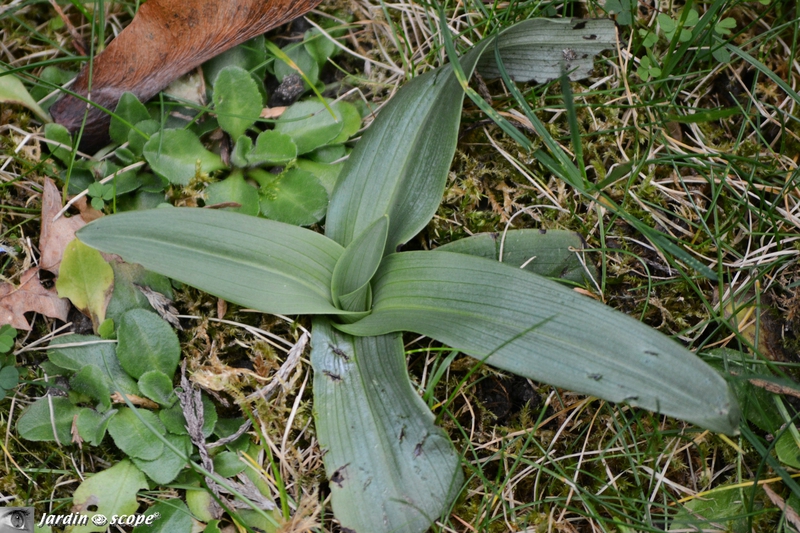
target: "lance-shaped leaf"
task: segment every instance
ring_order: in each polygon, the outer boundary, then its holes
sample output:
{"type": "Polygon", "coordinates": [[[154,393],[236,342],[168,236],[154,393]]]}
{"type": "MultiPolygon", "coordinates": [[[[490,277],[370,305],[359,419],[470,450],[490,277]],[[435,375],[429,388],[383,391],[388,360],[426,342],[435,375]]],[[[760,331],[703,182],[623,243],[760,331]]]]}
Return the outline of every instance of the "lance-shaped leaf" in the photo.
{"type": "Polygon", "coordinates": [[[680,418],[719,432],[733,434],[738,426],[739,411],[736,402],[722,377],[697,357],[664,335],[629,317],[553,282],[525,271],[482,258],[447,252],[407,252],[386,257],[373,280],[373,313],[354,324],[337,326],[343,331],[357,335],[378,335],[405,330],[427,335],[488,363],[526,377],[615,402],[623,402],[680,418]]]}
{"type": "Polygon", "coordinates": [[[333,273],[332,288],[332,293],[336,301],[342,309],[350,311],[365,311],[369,305],[369,282],[377,270],[383,255],[388,229],[388,217],[384,216],[378,219],[353,241],[348,245],[337,263],[333,273]]]}
{"type": "MultiPolygon", "coordinates": [[[[587,77],[591,74],[595,55],[614,46],[616,42],[616,27],[613,21],[608,19],[551,19],[537,18],[522,22],[511,27],[503,33],[497,44],[503,61],[503,65],[511,78],[517,81],[534,81],[542,83],[558,78],[565,72],[569,74],[570,79],[577,80],[587,77]]],[[[494,78],[500,77],[501,73],[497,66],[494,53],[487,53],[482,56],[477,68],[483,77],[494,78]]]]}
{"type": "Polygon", "coordinates": [[[313,324],[311,361],[314,369],[314,404],[317,435],[325,451],[324,460],[331,491],[334,512],[342,527],[360,533],[391,531],[395,533],[421,533],[449,507],[462,482],[458,456],[445,432],[433,424],[434,416],[411,386],[406,369],[402,342],[400,334],[354,338],[333,329],[327,319],[319,318],[313,324]]]}
{"type": "Polygon", "coordinates": [[[330,289],[333,269],[343,250],[338,244],[312,231],[282,223],[230,212],[184,208],[166,208],[141,212],[125,213],[99,219],[84,227],[78,237],[85,243],[106,252],[118,254],[129,262],[139,263],[147,269],[180,281],[232,302],[266,312],[285,314],[318,314],[341,313],[332,304],[330,289]]]}
{"type": "Polygon", "coordinates": [[[450,64],[412,80],[387,104],[356,146],[346,163],[331,199],[326,224],[326,235],[345,246],[380,216],[388,214],[391,222],[387,242],[387,253],[411,238],[427,224],[441,200],[449,167],[455,150],[465,85],[480,60],[480,68],[492,76],[499,76],[494,59],[496,43],[504,60],[509,56],[505,69],[515,80],[550,79],[559,76],[562,62],[573,80],[586,76],[596,53],[613,46],[616,30],[612,21],[575,20],[557,23],[533,19],[518,24],[498,35],[487,38],[462,57],[459,64],[465,78],[460,81],[450,64]],[[552,46],[560,39],[567,44],[552,46]]]}
{"type": "Polygon", "coordinates": [[[505,233],[483,233],[455,241],[437,248],[436,251],[444,251],[468,254],[495,260],[513,266],[520,267],[543,276],[563,279],[580,283],[587,281],[588,274],[595,275],[594,267],[581,261],[578,256],[579,251],[584,245],[584,240],[578,233],[564,230],[554,230],[523,229],[509,231],[505,233]]]}
{"type": "Polygon", "coordinates": [[[332,196],[326,221],[326,234],[345,247],[379,217],[389,215],[390,224],[386,246],[388,251],[411,238],[427,224],[440,202],[450,164],[454,155],[464,93],[452,73],[451,66],[421,75],[407,84],[384,108],[356,146],[346,163],[332,196]]]}

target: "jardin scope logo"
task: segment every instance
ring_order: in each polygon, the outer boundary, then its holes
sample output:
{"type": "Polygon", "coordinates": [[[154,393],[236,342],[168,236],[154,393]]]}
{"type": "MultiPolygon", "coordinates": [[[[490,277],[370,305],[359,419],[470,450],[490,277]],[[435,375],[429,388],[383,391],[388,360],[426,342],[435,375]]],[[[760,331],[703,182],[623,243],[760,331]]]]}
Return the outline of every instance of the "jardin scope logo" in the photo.
{"type": "MultiPolygon", "coordinates": [[[[102,514],[97,514],[91,515],[78,513],[60,514],[49,514],[45,513],[40,519],[37,525],[40,529],[46,526],[85,526],[90,522],[96,526],[112,526],[116,525],[123,526],[130,526],[151,525],[160,518],[160,513],[156,512],[149,515],[133,514],[125,515],[127,514],[106,516],[102,514]]],[[[30,529],[3,529],[4,522],[0,519],[0,533],[9,533],[21,531],[26,532],[28,531],[33,532],[32,508],[25,508],[30,510],[30,529]]]]}

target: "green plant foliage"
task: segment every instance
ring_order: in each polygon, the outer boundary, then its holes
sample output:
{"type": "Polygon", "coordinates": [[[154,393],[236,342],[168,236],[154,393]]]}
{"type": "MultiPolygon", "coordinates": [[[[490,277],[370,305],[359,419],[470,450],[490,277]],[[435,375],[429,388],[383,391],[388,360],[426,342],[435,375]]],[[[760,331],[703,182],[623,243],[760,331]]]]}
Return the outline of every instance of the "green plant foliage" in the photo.
{"type": "Polygon", "coordinates": [[[147,483],[143,474],[129,460],[123,460],[110,468],[93,475],[82,482],[75,492],[73,502],[73,512],[78,512],[89,516],[88,526],[77,526],[72,529],[72,533],[83,533],[102,532],[108,530],[108,524],[94,525],[91,519],[94,515],[99,514],[109,517],[116,515],[129,515],[135,512],[139,505],[136,496],[139,490],[147,488],[147,483]]]}
{"type": "Polygon", "coordinates": [[[297,73],[299,69],[311,83],[312,85],[316,85],[319,80],[319,66],[318,62],[309,52],[304,46],[290,45],[282,50],[293,64],[293,66],[282,59],[276,59],[274,66],[275,77],[282,82],[286,77],[297,73]]]}
{"type": "Polygon", "coordinates": [[[345,124],[343,106],[337,103],[331,106],[335,113],[333,117],[325,105],[315,100],[308,100],[294,104],[287,109],[275,125],[275,131],[285,134],[292,138],[297,146],[298,154],[301,155],[332,142],[344,131],[345,124]]]}
{"type": "Polygon", "coordinates": [[[487,234],[479,234],[441,246],[435,250],[467,254],[490,259],[517,267],[522,267],[541,276],[556,278],[581,283],[588,281],[597,276],[593,264],[580,261],[577,251],[583,248],[583,239],[578,233],[560,230],[547,231],[530,229],[508,231],[504,234],[495,233],[487,234]]]}
{"type": "Polygon", "coordinates": [[[144,515],[149,516],[156,515],[157,519],[153,521],[151,525],[143,524],[134,528],[133,533],[191,533],[193,530],[193,523],[192,516],[184,502],[179,499],[169,499],[157,503],[145,511],[144,515]]]}
{"type": "Polygon", "coordinates": [[[59,296],[63,298],[69,298],[75,307],[91,317],[95,330],[105,319],[106,307],[111,294],[113,283],[113,271],[111,267],[96,250],[85,245],[78,240],[74,240],[67,245],[60,267],[59,274],[56,284],[59,296]]]}
{"type": "Polygon", "coordinates": [[[0,353],[8,353],[14,347],[15,339],[17,334],[17,330],[11,326],[7,324],[0,326],[0,353]]]}
{"type": "Polygon", "coordinates": [[[224,451],[215,456],[213,460],[214,467],[214,471],[223,477],[228,478],[235,476],[244,471],[248,466],[239,458],[238,454],[228,451],[224,451]]]}
{"type": "Polygon", "coordinates": [[[202,67],[207,81],[209,85],[214,86],[220,72],[225,68],[229,66],[235,66],[252,73],[254,79],[258,79],[263,80],[265,76],[267,56],[265,46],[264,36],[262,35],[245,42],[215,57],[204,63],[202,67]]]}
{"type": "Polygon", "coordinates": [[[151,428],[155,429],[163,437],[166,433],[166,429],[156,415],[147,410],[139,409],[135,412],[127,407],[123,407],[111,420],[108,426],[108,431],[118,448],[129,456],[146,460],[153,460],[159,457],[164,451],[164,443],[158,438],[153,436],[151,428]]]}
{"type": "Polygon", "coordinates": [[[110,419],[117,413],[117,410],[111,409],[103,413],[90,409],[84,408],[79,412],[76,424],[78,432],[81,438],[93,446],[99,446],[105,436],[110,419]]]}
{"type": "Polygon", "coordinates": [[[325,319],[316,319],[313,324],[312,363],[315,372],[314,395],[317,430],[321,445],[326,448],[325,465],[337,518],[344,526],[363,531],[383,531],[406,532],[427,530],[432,518],[439,515],[458,492],[462,479],[458,466],[458,457],[448,437],[433,422],[433,415],[412,387],[408,379],[401,336],[397,334],[375,337],[351,337],[335,331],[325,319]]]}
{"type": "Polygon", "coordinates": [[[233,139],[238,139],[259,117],[264,104],[261,93],[249,72],[237,66],[227,66],[220,71],[215,80],[213,98],[219,124],[233,139]]]}
{"type": "Polygon", "coordinates": [[[147,371],[158,370],[168,377],[173,375],[177,367],[180,357],[180,346],[177,336],[171,327],[155,313],[141,309],[134,309],[127,312],[121,317],[117,334],[118,340],[117,355],[122,366],[128,374],[139,380],[147,371]]]}
{"type": "MultiPolygon", "coordinates": [[[[417,331],[508,370],[572,389],[678,416],[718,431],[735,433],[738,422],[738,407],[724,380],[694,355],[670,339],[632,319],[528,271],[485,258],[444,251],[393,253],[429,222],[441,198],[456,143],[464,92],[484,50],[516,57],[504,68],[493,59],[481,60],[481,68],[525,81],[536,76],[524,53],[527,42],[541,53],[548,41],[547,32],[567,34],[579,57],[585,40],[587,56],[610,44],[603,39],[584,38],[585,26],[571,21],[550,25],[531,20],[480,43],[458,63],[416,77],[386,105],[351,154],[334,189],[326,221],[326,237],[292,225],[210,210],[167,209],[105,217],[78,231],[79,239],[233,302],[267,312],[332,315],[313,319],[312,352],[317,436],[327,451],[324,457],[335,514],[342,527],[358,531],[423,531],[451,505],[461,483],[457,454],[443,432],[434,426],[432,413],[412,388],[405,371],[400,330],[417,331]]],[[[320,103],[301,102],[277,123],[276,130],[293,138],[301,155],[331,143],[345,126],[342,112],[337,124],[320,103]]],[[[173,407],[158,414],[170,431],[179,433],[182,414],[173,407]]],[[[264,190],[276,180],[256,171],[249,174],[264,190]]],[[[613,24],[606,22],[591,30],[613,36],[613,24]]],[[[563,52],[550,46],[551,61],[562,61],[563,52]]],[[[533,248],[513,253],[531,258],[533,248]]]]}
{"type": "Polygon", "coordinates": [[[273,176],[267,182],[263,183],[260,192],[260,211],[266,218],[293,225],[311,225],[321,220],[325,215],[328,204],[328,193],[316,177],[312,174],[298,168],[292,168],[277,176],[273,176]]]}
{"type": "Polygon", "coordinates": [[[171,184],[186,185],[200,173],[208,173],[225,167],[219,156],[205,149],[195,134],[187,130],[165,129],[152,135],[143,148],[144,156],[154,172],[167,179],[171,184]]]}
{"type": "MultiPolygon", "coordinates": [[[[177,435],[188,435],[186,428],[186,421],[180,404],[174,404],[173,407],[159,410],[159,418],[170,433],[177,435]]],[[[203,434],[206,438],[212,434],[218,418],[215,407],[212,401],[204,395],[202,398],[202,402],[204,414],[203,434]]]]}
{"type": "Polygon", "coordinates": [[[298,148],[291,136],[279,132],[274,130],[267,130],[258,135],[255,146],[246,156],[249,165],[254,166],[265,164],[272,164],[276,165],[288,163],[296,158],[298,153],[298,148]]]}
{"type": "Polygon", "coordinates": [[[22,105],[30,110],[45,122],[51,122],[49,115],[36,103],[18,77],[13,74],[7,74],[5,68],[0,67],[0,103],[7,104],[22,105]]]}
{"type": "Polygon", "coordinates": [[[109,134],[112,140],[120,144],[127,142],[133,127],[140,122],[149,120],[150,116],[146,108],[138,99],[134,94],[125,92],[121,97],[117,106],[109,127],[109,134]]]}
{"type": "Polygon", "coordinates": [[[110,395],[110,391],[106,377],[103,371],[99,368],[93,365],[87,365],[75,373],[70,380],[70,386],[71,390],[85,395],[97,401],[103,410],[110,408],[111,404],[110,395]]]}
{"type": "MultiPolygon", "coordinates": [[[[191,455],[193,448],[190,438],[185,435],[178,435],[168,432],[164,437],[173,446],[180,450],[181,454],[176,454],[170,447],[165,445],[161,454],[156,458],[152,460],[146,460],[131,456],[131,459],[137,467],[156,483],[161,484],[166,484],[172,482],[187,465],[187,458],[191,455]]],[[[151,435],[147,438],[157,438],[151,435]]]]}
{"type": "Polygon", "coordinates": [[[206,198],[209,205],[215,205],[230,202],[240,203],[240,207],[230,207],[225,209],[253,216],[259,214],[259,197],[258,190],[252,185],[245,181],[243,174],[239,171],[234,173],[223,181],[211,184],[206,190],[206,198]]]}
{"type": "Polygon", "coordinates": [[[71,430],[74,416],[79,415],[79,408],[73,405],[67,398],[57,397],[41,398],[29,406],[20,417],[17,423],[17,431],[22,438],[33,441],[54,441],[53,427],[55,426],[58,440],[62,445],[72,441],[71,430]]]}
{"type": "Polygon", "coordinates": [[[282,314],[327,314],[340,313],[332,304],[330,285],[333,269],[343,250],[341,246],[320,235],[298,227],[254,217],[243,219],[235,213],[195,209],[160,209],[145,213],[126,213],[101,219],[104,227],[90,224],[81,229],[81,240],[101,249],[113,247],[132,262],[192,286],[212,288],[223,293],[226,300],[254,308],[270,307],[271,312],[282,314]],[[199,248],[187,232],[185,243],[176,238],[175,228],[186,230],[192,227],[203,236],[203,244],[199,248]],[[230,261],[232,257],[242,258],[250,266],[237,272],[236,276],[230,276],[230,261]],[[207,265],[208,269],[194,269],[199,264],[207,265]],[[269,285],[263,282],[267,279],[275,280],[269,285]],[[152,254],[158,248],[160,253],[152,254]]]}
{"type": "Polygon", "coordinates": [[[136,383],[123,369],[120,364],[115,352],[114,344],[94,336],[70,335],[72,336],[55,338],[51,343],[48,352],[48,357],[51,362],[64,369],[76,372],[88,365],[94,365],[102,371],[108,380],[109,389],[113,391],[120,391],[126,394],[138,395],[140,392],[136,383]],[[68,347],[61,347],[60,344],[68,344],[68,347]]]}
{"type": "Polygon", "coordinates": [[[624,26],[632,25],[638,4],[637,0],[608,0],[604,7],[607,12],[615,14],[617,23],[624,26]]]}
{"type": "Polygon", "coordinates": [[[72,137],[66,128],[60,124],[50,123],[45,125],[45,138],[58,143],[63,146],[52,145],[48,144],[51,155],[68,165],[72,157],[72,137]]]}
{"type": "MultiPolygon", "coordinates": [[[[13,355],[4,356],[0,355],[0,401],[13,389],[18,385],[19,378],[20,374],[14,364],[14,359],[13,355]]],[[[17,330],[9,325],[0,326],[0,354],[4,354],[9,352],[14,346],[15,338],[17,334],[17,330]]]]}
{"type": "Polygon", "coordinates": [[[637,69],[637,75],[645,82],[652,78],[656,78],[660,76],[662,71],[660,67],[651,60],[649,56],[644,56],[640,61],[640,65],[637,69]]]}
{"type": "Polygon", "coordinates": [[[177,399],[173,392],[172,380],[168,375],[158,370],[151,370],[142,374],[138,382],[139,388],[143,395],[163,406],[168,406],[173,404],[177,399]]]}

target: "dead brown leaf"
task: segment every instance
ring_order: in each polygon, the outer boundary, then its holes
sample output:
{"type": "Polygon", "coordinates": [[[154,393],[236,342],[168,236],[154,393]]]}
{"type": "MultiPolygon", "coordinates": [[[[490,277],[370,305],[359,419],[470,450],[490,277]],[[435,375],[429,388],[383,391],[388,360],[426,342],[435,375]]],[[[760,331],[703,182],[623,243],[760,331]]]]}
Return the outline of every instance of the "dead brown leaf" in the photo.
{"type": "Polygon", "coordinates": [[[58,297],[55,289],[46,289],[39,281],[39,268],[32,268],[21,274],[20,286],[16,287],[10,283],[0,284],[0,324],[8,324],[17,329],[29,331],[31,327],[23,315],[27,312],[36,312],[52,318],[57,318],[66,322],[69,309],[69,302],[58,297]]]}
{"type": "Polygon", "coordinates": [[[767,485],[763,485],[762,488],[771,502],[784,512],[785,519],[795,527],[793,528],[800,530],[800,515],[790,506],[786,504],[785,500],[776,493],[767,485]]]}
{"type": "Polygon", "coordinates": [[[42,223],[39,247],[40,251],[40,267],[57,275],[65,248],[75,237],[75,232],[87,223],[79,216],[68,217],[63,216],[54,221],[55,215],[62,209],[61,193],[52,180],[46,178],[42,198],[42,223]]]}

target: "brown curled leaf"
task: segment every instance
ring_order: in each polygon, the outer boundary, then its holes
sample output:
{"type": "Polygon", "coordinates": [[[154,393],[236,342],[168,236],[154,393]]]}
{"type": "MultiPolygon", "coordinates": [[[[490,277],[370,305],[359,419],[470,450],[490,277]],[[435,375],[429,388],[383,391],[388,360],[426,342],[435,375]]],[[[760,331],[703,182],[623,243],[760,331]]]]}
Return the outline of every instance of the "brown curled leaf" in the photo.
{"type": "Polygon", "coordinates": [[[39,279],[39,268],[35,267],[22,273],[19,286],[15,286],[9,283],[0,283],[0,325],[9,324],[16,329],[28,331],[32,328],[23,314],[29,312],[36,312],[52,318],[57,318],[66,322],[69,309],[69,301],[59,298],[55,290],[44,288],[39,279]]]}
{"type": "MultiPolygon", "coordinates": [[[[91,88],[89,84],[88,65],[85,65],[72,87],[72,91],[106,109],[113,110],[124,92],[132,92],[142,101],[146,101],[163,89],[172,81],[206,61],[230,48],[304,14],[317,5],[322,0],[186,0],[182,2],[171,0],[150,0],[141,6],[133,21],[94,61],[91,88]]],[[[110,117],[106,112],[93,105],[89,107],[81,143],[83,150],[98,147],[107,142],[110,117]]],[[[73,133],[79,130],[87,109],[85,101],[68,94],[53,105],[50,111],[54,119],[73,133]]]]}

